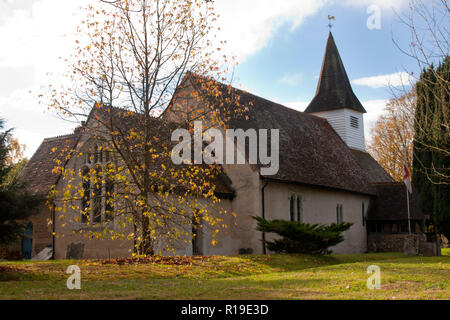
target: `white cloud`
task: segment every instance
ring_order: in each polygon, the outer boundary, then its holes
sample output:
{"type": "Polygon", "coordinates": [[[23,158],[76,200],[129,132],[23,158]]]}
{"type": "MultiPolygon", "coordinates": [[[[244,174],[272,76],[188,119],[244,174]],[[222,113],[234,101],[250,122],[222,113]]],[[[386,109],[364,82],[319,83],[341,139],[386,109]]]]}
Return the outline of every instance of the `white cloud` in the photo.
{"type": "Polygon", "coordinates": [[[288,73],[284,74],[282,78],[279,81],[280,83],[285,84],[291,86],[297,86],[301,83],[302,77],[301,73],[297,72],[299,73],[288,73]]]}
{"type": "MultiPolygon", "coordinates": [[[[27,156],[31,156],[43,138],[68,133],[72,125],[51,116],[44,106],[39,105],[36,96],[41,85],[49,84],[48,73],[55,74],[56,86],[64,79],[56,77],[64,72],[64,65],[57,57],[66,57],[71,51],[74,45],[74,34],[77,23],[79,7],[91,2],[87,0],[68,1],[54,0],[20,0],[18,1],[0,1],[0,39],[5,44],[0,51],[0,82],[8,84],[0,92],[0,115],[8,120],[8,125],[16,128],[15,132],[20,141],[28,145],[27,156]],[[27,80],[17,81],[24,77],[24,72],[27,80]],[[29,94],[30,89],[34,94],[29,94]]],[[[228,51],[243,61],[248,56],[257,52],[265,46],[280,26],[287,24],[293,29],[299,26],[305,18],[317,12],[328,0],[307,0],[303,1],[293,0],[283,0],[275,3],[269,0],[216,0],[217,11],[221,16],[219,23],[222,31],[220,38],[227,40],[229,47],[228,51]]]]}
{"type": "Polygon", "coordinates": [[[364,6],[368,7],[372,5],[374,5],[378,6],[382,9],[393,9],[397,10],[402,8],[406,6],[409,2],[409,0],[346,0],[342,3],[347,6],[352,6],[356,7],[357,6],[364,6]]]}
{"type": "MultiPolygon", "coordinates": [[[[49,80],[46,74],[50,72],[57,75],[63,72],[63,64],[58,60],[59,56],[68,56],[74,45],[73,33],[77,25],[78,7],[93,1],[89,0],[65,1],[57,0],[0,0],[0,38],[4,44],[0,51],[0,83],[5,84],[0,91],[0,116],[8,119],[8,125],[16,128],[16,134],[21,142],[29,145],[27,156],[32,154],[43,138],[68,133],[72,125],[54,118],[43,106],[39,105],[36,96],[40,86],[48,84],[49,80]],[[34,95],[28,94],[31,89],[34,95]]],[[[218,23],[221,28],[221,33],[218,37],[227,41],[227,53],[236,56],[240,62],[267,46],[280,27],[287,26],[293,30],[300,26],[305,19],[319,12],[327,4],[335,3],[339,5],[369,5],[374,3],[384,7],[398,2],[391,0],[367,0],[348,1],[344,3],[333,0],[282,0],[275,2],[271,0],[215,0],[216,10],[221,16],[218,23]]],[[[279,81],[296,85],[301,81],[300,75],[288,75],[279,81]]],[[[286,106],[299,110],[305,110],[307,102],[287,102],[286,106]]],[[[56,78],[55,85],[59,85],[63,78],[56,78]]]]}
{"type": "Polygon", "coordinates": [[[361,102],[363,106],[367,112],[364,116],[364,124],[366,141],[369,141],[371,137],[371,130],[380,116],[382,115],[385,108],[389,100],[380,99],[378,100],[370,100],[361,102]]]}
{"type": "Polygon", "coordinates": [[[72,123],[56,118],[54,114],[47,110],[42,106],[37,104],[35,96],[25,89],[17,89],[6,97],[0,97],[0,117],[7,120],[6,128],[14,128],[14,135],[19,138],[20,143],[27,144],[26,157],[31,157],[44,138],[71,133],[74,126],[72,123]]]}
{"type": "Polygon", "coordinates": [[[14,67],[32,64],[36,66],[51,67],[52,70],[55,66],[56,58],[61,55],[65,54],[73,43],[73,39],[71,36],[75,31],[77,19],[75,15],[80,5],[87,2],[87,0],[70,1],[50,0],[42,0],[33,2],[29,10],[23,9],[13,9],[11,13],[5,18],[0,26],[0,37],[7,46],[3,46],[0,52],[0,66],[14,67]]]}
{"type": "MultiPolygon", "coordinates": [[[[64,71],[63,65],[57,57],[66,56],[74,44],[72,35],[76,27],[76,18],[74,14],[78,12],[78,7],[88,0],[69,1],[51,0],[39,0],[39,1],[4,2],[0,14],[0,38],[3,44],[0,54],[0,83],[5,84],[0,91],[0,117],[7,119],[7,126],[15,128],[14,133],[21,143],[25,143],[27,147],[26,156],[30,157],[44,138],[69,133],[74,125],[65,121],[57,119],[43,105],[39,105],[37,95],[41,86],[49,83],[48,73],[59,74],[64,71]]],[[[61,83],[61,78],[57,81],[61,83]]]]}
{"type": "Polygon", "coordinates": [[[289,24],[292,31],[296,28],[303,22],[305,18],[314,14],[331,0],[280,0],[275,2],[271,0],[216,0],[216,10],[220,15],[219,23],[221,30],[219,38],[227,41],[227,51],[229,55],[236,56],[239,62],[243,62],[247,57],[257,52],[265,46],[273,36],[278,28],[283,25],[289,24]]]}
{"type": "Polygon", "coordinates": [[[215,0],[216,11],[220,14],[219,24],[221,29],[221,33],[218,39],[227,40],[226,51],[229,55],[237,57],[239,62],[243,62],[248,57],[265,47],[270,41],[275,34],[278,28],[284,25],[290,25],[292,31],[301,25],[306,18],[317,13],[328,4],[335,4],[350,7],[368,7],[371,5],[376,5],[383,9],[392,9],[399,10],[407,5],[409,0],[322,0],[279,0],[275,2],[272,0],[215,0]]]}
{"type": "Polygon", "coordinates": [[[289,108],[299,111],[303,112],[309,104],[310,102],[299,101],[296,101],[292,102],[288,102],[280,103],[283,105],[289,108]]]}
{"type": "Polygon", "coordinates": [[[409,74],[405,72],[398,72],[396,73],[362,78],[356,79],[352,81],[353,84],[363,86],[368,86],[372,88],[376,88],[392,86],[396,87],[401,86],[406,86],[410,85],[414,78],[409,74]]]}

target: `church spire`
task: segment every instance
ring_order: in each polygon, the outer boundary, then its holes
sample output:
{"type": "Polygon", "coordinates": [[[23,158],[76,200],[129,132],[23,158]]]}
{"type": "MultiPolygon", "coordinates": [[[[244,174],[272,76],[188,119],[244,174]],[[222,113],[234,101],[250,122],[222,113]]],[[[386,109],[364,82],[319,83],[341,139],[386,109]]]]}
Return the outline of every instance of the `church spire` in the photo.
{"type": "Polygon", "coordinates": [[[332,35],[331,30],[328,39],[320,77],[315,96],[305,111],[305,112],[312,113],[328,111],[346,108],[363,113],[367,112],[353,92],[352,88],[332,35]]]}

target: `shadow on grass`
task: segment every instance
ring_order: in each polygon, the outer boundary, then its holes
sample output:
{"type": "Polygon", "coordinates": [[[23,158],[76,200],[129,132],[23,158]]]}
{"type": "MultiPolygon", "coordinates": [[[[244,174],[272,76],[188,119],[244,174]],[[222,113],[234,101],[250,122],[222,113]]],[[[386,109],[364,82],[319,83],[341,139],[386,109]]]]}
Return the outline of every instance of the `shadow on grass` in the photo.
{"type": "Polygon", "coordinates": [[[256,263],[263,264],[278,271],[286,272],[293,271],[298,271],[310,268],[333,265],[359,262],[363,262],[397,260],[400,258],[407,258],[403,255],[398,253],[372,253],[368,254],[343,254],[321,255],[293,254],[281,254],[259,255],[251,255],[241,256],[245,259],[248,259],[256,263]]]}

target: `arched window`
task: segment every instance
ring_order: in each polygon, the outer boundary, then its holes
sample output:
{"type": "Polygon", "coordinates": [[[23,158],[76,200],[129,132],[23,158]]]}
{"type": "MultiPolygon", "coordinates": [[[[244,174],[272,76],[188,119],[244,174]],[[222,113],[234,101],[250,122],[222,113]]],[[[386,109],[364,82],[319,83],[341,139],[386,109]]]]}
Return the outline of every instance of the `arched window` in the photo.
{"type": "Polygon", "coordinates": [[[102,208],[102,180],[102,167],[99,165],[97,165],[95,171],[95,176],[93,190],[93,223],[97,223],[101,222],[102,208]]]}
{"type": "Polygon", "coordinates": [[[95,164],[98,163],[99,157],[98,158],[99,152],[98,154],[99,149],[97,145],[95,145],[94,154],[94,162],[95,164]]]}
{"type": "Polygon", "coordinates": [[[110,152],[112,151],[106,150],[105,151],[105,156],[106,160],[104,160],[108,163],[110,160],[110,152]]]}
{"type": "Polygon", "coordinates": [[[103,149],[102,147],[98,147],[97,152],[98,150],[98,161],[99,163],[103,163],[103,149]]]}
{"type": "Polygon", "coordinates": [[[302,209],[302,205],[300,196],[297,196],[297,221],[299,222],[303,222],[302,209]]]}
{"type": "Polygon", "coordinates": [[[366,203],[362,202],[362,225],[365,226],[366,219],[365,214],[365,204],[366,203]]]}
{"type": "Polygon", "coordinates": [[[336,219],[338,224],[342,223],[344,222],[343,213],[343,206],[342,204],[338,204],[336,207],[336,215],[337,219],[336,219]]]}
{"type": "Polygon", "coordinates": [[[107,169],[105,173],[106,178],[105,187],[105,220],[109,220],[108,221],[113,219],[114,201],[114,184],[113,180],[111,176],[111,172],[112,164],[107,164],[106,169],[107,169]]]}
{"type": "Polygon", "coordinates": [[[86,223],[90,222],[94,224],[113,220],[114,202],[114,185],[113,176],[111,175],[113,163],[104,163],[104,161],[108,162],[113,158],[108,152],[104,153],[102,146],[95,145],[92,153],[86,153],[87,155],[86,166],[82,168],[82,178],[83,196],[81,200],[81,209],[83,212],[81,220],[82,223],[86,223]]]}
{"type": "Polygon", "coordinates": [[[294,213],[295,207],[295,197],[292,195],[290,198],[290,221],[294,221],[295,217],[295,211],[294,213]]]}
{"type": "Polygon", "coordinates": [[[91,194],[90,185],[89,169],[88,167],[84,167],[82,171],[82,179],[83,195],[81,203],[81,209],[83,212],[81,216],[81,222],[83,223],[87,223],[88,221],[89,210],[90,204],[90,192],[91,194]]]}

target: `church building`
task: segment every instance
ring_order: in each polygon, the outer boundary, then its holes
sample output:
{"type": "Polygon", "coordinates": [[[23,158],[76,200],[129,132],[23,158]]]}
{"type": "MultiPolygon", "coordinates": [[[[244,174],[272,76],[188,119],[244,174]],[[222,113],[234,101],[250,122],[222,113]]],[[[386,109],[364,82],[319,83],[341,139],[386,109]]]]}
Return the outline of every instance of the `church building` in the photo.
{"type": "MultiPolygon", "coordinates": [[[[333,253],[362,253],[370,251],[402,251],[408,238],[408,216],[404,183],[396,183],[366,150],[364,132],[364,115],[366,111],[354,93],[333,37],[330,31],[327,43],[316,95],[303,113],[246,92],[233,88],[241,97],[241,103],[252,105],[245,120],[232,118],[226,126],[236,129],[279,129],[279,171],[274,175],[263,175],[258,167],[247,163],[224,166],[225,177],[220,181],[221,207],[236,213],[235,222],[226,233],[220,234],[216,245],[211,244],[209,230],[204,230],[202,235],[191,242],[176,247],[176,254],[227,255],[268,253],[262,241],[263,236],[270,240],[271,235],[264,235],[256,230],[256,222],[251,216],[260,216],[270,220],[281,219],[314,224],[326,224],[352,221],[352,227],[344,233],[345,240],[332,248],[333,253]]],[[[64,231],[57,219],[55,224],[46,223],[56,215],[51,208],[43,207],[41,214],[30,219],[32,225],[33,257],[46,247],[51,247],[57,260],[68,257],[68,251],[76,242],[84,245],[83,258],[102,258],[130,256],[134,243],[129,240],[89,240],[64,231]]],[[[81,126],[71,134],[44,140],[23,171],[21,177],[31,191],[47,193],[53,184],[58,188],[64,181],[53,173],[54,157],[53,148],[79,148],[80,142],[89,140],[81,126]]],[[[432,254],[435,249],[427,239],[426,233],[429,217],[420,210],[416,196],[414,192],[410,198],[412,232],[418,253],[432,254]]],[[[67,161],[66,166],[78,168],[77,159],[73,158],[67,161]]],[[[190,85],[195,86],[195,79],[187,78],[184,90],[189,90],[190,85]]],[[[168,112],[167,119],[176,123],[177,114],[168,112]]],[[[90,126],[89,121],[84,126],[90,126]]]]}

